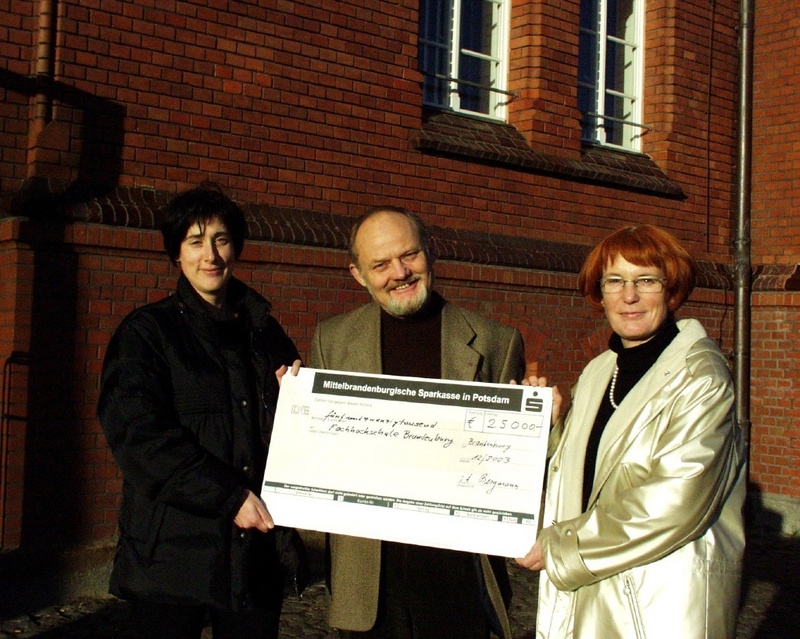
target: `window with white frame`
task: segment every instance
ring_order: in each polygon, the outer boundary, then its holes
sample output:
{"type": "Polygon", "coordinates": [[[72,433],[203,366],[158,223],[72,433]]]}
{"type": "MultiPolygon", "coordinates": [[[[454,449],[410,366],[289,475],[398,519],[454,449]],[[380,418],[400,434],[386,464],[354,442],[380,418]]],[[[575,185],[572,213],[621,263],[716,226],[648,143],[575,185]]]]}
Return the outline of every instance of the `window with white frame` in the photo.
{"type": "Polygon", "coordinates": [[[501,119],[505,119],[505,108],[510,94],[506,90],[509,7],[510,0],[420,0],[420,67],[424,77],[423,100],[429,106],[501,119]]]}
{"type": "Polygon", "coordinates": [[[580,19],[578,105],[582,115],[582,138],[585,142],[639,151],[641,137],[647,128],[641,124],[642,104],[643,14],[644,0],[581,0],[580,19]]]}

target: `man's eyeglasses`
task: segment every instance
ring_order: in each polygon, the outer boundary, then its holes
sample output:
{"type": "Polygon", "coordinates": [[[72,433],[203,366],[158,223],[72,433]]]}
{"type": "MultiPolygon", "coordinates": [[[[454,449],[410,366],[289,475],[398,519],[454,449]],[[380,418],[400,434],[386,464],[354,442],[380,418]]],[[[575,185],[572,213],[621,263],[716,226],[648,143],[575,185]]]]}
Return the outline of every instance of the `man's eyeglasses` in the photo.
{"type": "Polygon", "coordinates": [[[622,292],[626,283],[632,282],[636,290],[641,293],[658,293],[663,291],[666,279],[648,276],[639,277],[631,280],[627,280],[620,277],[613,276],[600,279],[600,287],[602,292],[612,294],[622,292]]]}

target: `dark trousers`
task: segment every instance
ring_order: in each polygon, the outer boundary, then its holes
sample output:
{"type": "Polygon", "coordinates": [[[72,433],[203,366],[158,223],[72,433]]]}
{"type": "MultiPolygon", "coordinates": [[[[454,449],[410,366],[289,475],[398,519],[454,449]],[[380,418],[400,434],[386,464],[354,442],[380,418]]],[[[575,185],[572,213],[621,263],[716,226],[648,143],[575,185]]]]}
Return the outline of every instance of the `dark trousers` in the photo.
{"type": "Polygon", "coordinates": [[[227,612],[205,606],[175,605],[136,601],[131,603],[131,619],[136,639],[199,639],[206,624],[210,620],[214,639],[278,639],[280,606],[276,609],[254,608],[239,612],[227,612]]]}
{"type": "Polygon", "coordinates": [[[481,601],[480,574],[473,554],[404,544],[383,542],[381,588],[378,616],[375,626],[367,632],[340,631],[340,635],[347,639],[488,639],[490,633],[488,617],[481,601]]]}

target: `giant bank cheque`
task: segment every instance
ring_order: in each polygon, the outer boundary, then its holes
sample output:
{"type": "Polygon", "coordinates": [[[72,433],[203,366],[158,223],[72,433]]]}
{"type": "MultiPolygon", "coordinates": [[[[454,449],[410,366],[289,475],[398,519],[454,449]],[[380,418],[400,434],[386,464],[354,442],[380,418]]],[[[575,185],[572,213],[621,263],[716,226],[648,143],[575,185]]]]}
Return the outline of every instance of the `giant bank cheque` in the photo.
{"type": "Polygon", "coordinates": [[[552,402],[551,388],[370,375],[301,368],[297,377],[287,374],[282,381],[262,496],[277,525],[512,557],[523,557],[534,544],[538,526],[552,402]]]}

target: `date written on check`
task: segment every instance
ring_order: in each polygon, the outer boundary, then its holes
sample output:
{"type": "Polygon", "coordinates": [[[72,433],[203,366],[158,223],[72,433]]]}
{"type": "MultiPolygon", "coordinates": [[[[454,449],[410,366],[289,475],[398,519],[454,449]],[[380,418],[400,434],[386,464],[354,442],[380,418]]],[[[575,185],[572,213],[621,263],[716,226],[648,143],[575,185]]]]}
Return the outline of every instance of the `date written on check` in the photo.
{"type": "Polygon", "coordinates": [[[262,493],[263,498],[277,524],[313,530],[514,557],[525,555],[536,539],[552,403],[551,388],[359,374],[303,368],[296,377],[283,377],[262,493]]]}

